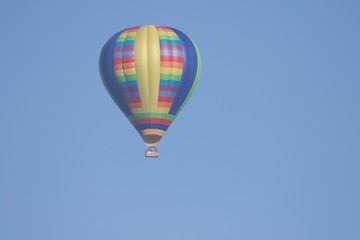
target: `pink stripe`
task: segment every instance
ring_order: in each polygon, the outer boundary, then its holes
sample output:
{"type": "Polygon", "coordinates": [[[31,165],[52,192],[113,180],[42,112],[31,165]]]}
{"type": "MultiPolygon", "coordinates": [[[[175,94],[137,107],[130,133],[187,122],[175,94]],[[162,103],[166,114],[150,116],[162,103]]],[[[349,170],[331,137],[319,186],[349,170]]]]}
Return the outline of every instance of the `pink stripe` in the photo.
{"type": "Polygon", "coordinates": [[[160,47],[161,50],[177,50],[182,51],[183,49],[183,47],[178,45],[177,45],[161,44],[160,47]]]}
{"type": "Polygon", "coordinates": [[[125,32],[137,32],[137,31],[139,27],[132,27],[134,28],[129,28],[124,31],[125,32]]]}
{"type": "Polygon", "coordinates": [[[138,91],[138,87],[136,86],[129,86],[131,87],[122,88],[121,91],[123,93],[133,92],[137,92],[138,91]]]}
{"type": "Polygon", "coordinates": [[[172,30],[166,27],[160,26],[156,26],[157,30],[170,31],[172,32],[172,30]]]}
{"type": "Polygon", "coordinates": [[[113,63],[114,65],[118,64],[122,64],[135,62],[135,57],[133,56],[128,56],[130,57],[119,58],[115,58],[113,59],[113,63]]]}
{"type": "Polygon", "coordinates": [[[126,99],[126,102],[129,103],[141,103],[141,98],[139,97],[132,97],[134,98],[130,98],[126,99]]]}
{"type": "Polygon", "coordinates": [[[178,88],[177,86],[161,86],[160,84],[160,91],[168,91],[175,92],[179,89],[178,88]]]}
{"type": "Polygon", "coordinates": [[[134,45],[129,45],[131,46],[116,47],[114,48],[114,52],[130,51],[134,50],[134,45]]]}

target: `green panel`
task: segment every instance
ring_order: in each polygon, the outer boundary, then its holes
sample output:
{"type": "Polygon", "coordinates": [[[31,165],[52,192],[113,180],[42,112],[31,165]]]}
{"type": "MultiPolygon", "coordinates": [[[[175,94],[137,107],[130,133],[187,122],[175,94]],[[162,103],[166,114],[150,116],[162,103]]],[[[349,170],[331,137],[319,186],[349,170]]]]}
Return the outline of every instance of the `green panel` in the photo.
{"type": "Polygon", "coordinates": [[[116,76],[117,83],[118,82],[125,82],[126,80],[125,76],[121,75],[123,76],[116,76]]]}
{"type": "Polygon", "coordinates": [[[160,74],[160,78],[166,80],[164,79],[169,80],[176,80],[180,81],[181,80],[181,76],[183,75],[168,74],[160,74]]]}
{"type": "Polygon", "coordinates": [[[151,118],[160,118],[173,121],[175,117],[175,115],[173,115],[165,113],[139,113],[141,114],[136,114],[128,116],[126,117],[130,120],[128,121],[138,120],[136,119],[151,118]]]}
{"type": "Polygon", "coordinates": [[[136,36],[128,36],[124,37],[119,37],[117,41],[117,42],[121,42],[127,40],[135,40],[136,36]]]}

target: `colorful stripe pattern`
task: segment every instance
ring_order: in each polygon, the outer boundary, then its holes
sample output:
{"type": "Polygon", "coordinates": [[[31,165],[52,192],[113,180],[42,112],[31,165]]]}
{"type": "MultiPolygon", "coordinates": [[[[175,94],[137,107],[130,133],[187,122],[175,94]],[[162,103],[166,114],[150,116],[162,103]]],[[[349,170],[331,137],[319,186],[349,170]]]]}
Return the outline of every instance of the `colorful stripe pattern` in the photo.
{"type": "Polygon", "coordinates": [[[142,107],[141,101],[137,84],[136,76],[135,61],[134,50],[134,46],[136,35],[138,28],[131,28],[127,29],[121,33],[116,41],[114,50],[113,59],[113,65],[114,71],[118,85],[125,100],[132,113],[138,113],[142,107]]]}
{"type": "Polygon", "coordinates": [[[162,27],[157,27],[158,32],[159,36],[160,46],[160,59],[161,63],[160,82],[160,90],[158,100],[158,105],[159,111],[164,113],[168,113],[171,106],[172,106],[174,99],[179,87],[183,69],[184,58],[183,47],[178,37],[174,31],[168,28],[162,27]]]}
{"type": "Polygon", "coordinates": [[[166,27],[148,25],[126,29],[116,34],[105,44],[100,57],[100,70],[103,82],[112,98],[134,126],[148,146],[156,146],[167,129],[186,103],[197,84],[201,69],[201,62],[199,53],[195,45],[190,38],[178,30],[166,27]]]}

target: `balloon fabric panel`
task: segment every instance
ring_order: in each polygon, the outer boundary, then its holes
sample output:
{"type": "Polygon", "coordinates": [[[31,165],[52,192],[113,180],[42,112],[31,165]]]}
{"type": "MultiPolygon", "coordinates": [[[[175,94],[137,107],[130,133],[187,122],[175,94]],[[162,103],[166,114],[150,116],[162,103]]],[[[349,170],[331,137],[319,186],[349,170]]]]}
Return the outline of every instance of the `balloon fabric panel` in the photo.
{"type": "Polygon", "coordinates": [[[181,78],[180,85],[175,98],[172,106],[169,112],[171,114],[176,115],[185,101],[186,98],[190,92],[191,87],[193,86],[196,74],[196,71],[198,67],[197,55],[196,54],[196,49],[190,38],[181,32],[175,29],[173,29],[179,37],[183,45],[185,50],[184,59],[184,73],[181,78]]]}
{"type": "Polygon", "coordinates": [[[140,112],[142,107],[136,76],[134,49],[135,38],[137,32],[137,28],[133,28],[131,29],[127,29],[120,34],[117,39],[115,45],[113,52],[113,67],[115,74],[117,83],[121,90],[121,93],[125,100],[128,107],[131,111],[132,114],[140,112]]]}
{"type": "Polygon", "coordinates": [[[117,84],[116,78],[115,74],[113,70],[113,52],[117,36],[121,34],[121,31],[110,38],[108,42],[104,46],[100,56],[99,65],[100,73],[104,84],[109,94],[120,109],[126,116],[132,114],[122,95],[121,90],[117,84]]]}

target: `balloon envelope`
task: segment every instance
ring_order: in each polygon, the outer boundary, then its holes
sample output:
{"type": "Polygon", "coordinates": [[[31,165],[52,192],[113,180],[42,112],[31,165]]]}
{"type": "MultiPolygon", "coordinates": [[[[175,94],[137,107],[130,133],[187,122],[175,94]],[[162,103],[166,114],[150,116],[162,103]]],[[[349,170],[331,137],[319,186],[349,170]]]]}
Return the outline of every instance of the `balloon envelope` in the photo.
{"type": "Polygon", "coordinates": [[[194,42],[182,32],[173,28],[160,26],[146,25],[122,30],[111,37],[103,48],[100,57],[99,66],[102,79],[105,86],[114,101],[140,134],[147,146],[154,148],[188,100],[196,86],[200,75],[201,63],[199,52],[194,42]]]}

